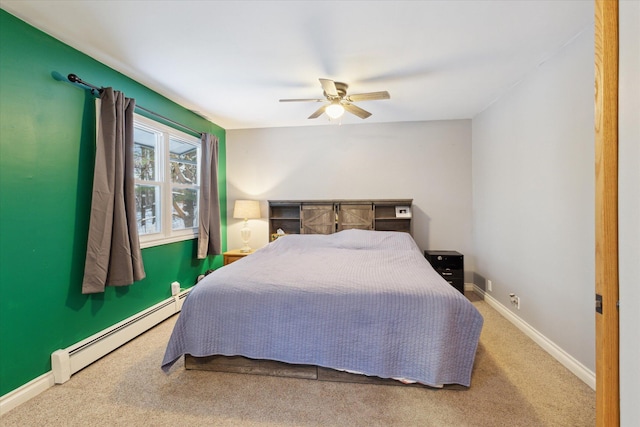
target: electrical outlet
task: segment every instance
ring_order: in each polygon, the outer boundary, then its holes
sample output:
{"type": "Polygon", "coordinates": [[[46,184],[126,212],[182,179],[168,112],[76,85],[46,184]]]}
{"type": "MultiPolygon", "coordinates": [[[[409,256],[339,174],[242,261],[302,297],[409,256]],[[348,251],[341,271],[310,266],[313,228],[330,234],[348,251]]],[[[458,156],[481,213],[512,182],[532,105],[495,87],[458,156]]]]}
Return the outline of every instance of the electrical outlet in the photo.
{"type": "Polygon", "coordinates": [[[519,311],[520,307],[520,298],[516,295],[514,293],[510,293],[509,295],[512,306],[513,304],[519,311]]]}
{"type": "Polygon", "coordinates": [[[487,291],[492,292],[492,282],[491,280],[487,280],[487,291]]]}
{"type": "Polygon", "coordinates": [[[171,292],[172,296],[175,296],[179,294],[180,290],[180,283],[176,281],[175,281],[171,283],[171,292]]]}

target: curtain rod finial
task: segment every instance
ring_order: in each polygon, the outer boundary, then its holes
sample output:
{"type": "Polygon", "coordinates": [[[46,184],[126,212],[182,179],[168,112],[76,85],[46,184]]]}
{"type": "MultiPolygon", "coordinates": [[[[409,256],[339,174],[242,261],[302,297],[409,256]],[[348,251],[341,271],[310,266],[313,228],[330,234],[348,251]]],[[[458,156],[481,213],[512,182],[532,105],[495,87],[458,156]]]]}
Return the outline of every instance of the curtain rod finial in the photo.
{"type": "Polygon", "coordinates": [[[58,81],[67,81],[67,78],[60,73],[56,71],[53,71],[51,74],[54,79],[58,81]]]}

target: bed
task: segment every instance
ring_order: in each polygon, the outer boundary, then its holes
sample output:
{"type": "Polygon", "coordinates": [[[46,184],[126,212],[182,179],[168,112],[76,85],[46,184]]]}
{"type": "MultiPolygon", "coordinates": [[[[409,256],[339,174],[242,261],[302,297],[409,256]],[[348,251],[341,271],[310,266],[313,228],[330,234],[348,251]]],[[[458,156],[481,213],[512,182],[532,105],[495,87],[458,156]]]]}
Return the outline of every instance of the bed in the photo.
{"type": "Polygon", "coordinates": [[[167,346],[161,369],[167,372],[182,355],[201,357],[216,355],[235,356],[300,365],[311,365],[383,378],[394,378],[435,387],[453,384],[469,387],[474,360],[483,320],[476,308],[460,293],[435,272],[408,233],[358,230],[354,229],[327,235],[289,235],[280,238],[246,257],[209,274],[194,287],[186,299],[167,346]]]}

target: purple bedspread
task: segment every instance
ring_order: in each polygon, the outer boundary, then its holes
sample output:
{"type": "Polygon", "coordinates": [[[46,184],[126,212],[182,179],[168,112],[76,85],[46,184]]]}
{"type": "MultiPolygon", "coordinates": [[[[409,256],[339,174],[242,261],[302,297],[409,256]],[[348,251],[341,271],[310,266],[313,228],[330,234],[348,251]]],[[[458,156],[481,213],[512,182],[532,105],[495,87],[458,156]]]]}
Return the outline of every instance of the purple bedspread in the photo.
{"type": "Polygon", "coordinates": [[[187,297],[167,347],[162,366],[165,373],[184,353],[197,357],[213,355],[239,355],[256,359],[267,359],[296,364],[308,364],[363,373],[384,378],[402,378],[433,386],[449,384],[469,385],[483,318],[469,301],[435,272],[408,233],[346,230],[332,235],[290,235],[282,237],[251,255],[217,270],[198,283],[187,297]]]}

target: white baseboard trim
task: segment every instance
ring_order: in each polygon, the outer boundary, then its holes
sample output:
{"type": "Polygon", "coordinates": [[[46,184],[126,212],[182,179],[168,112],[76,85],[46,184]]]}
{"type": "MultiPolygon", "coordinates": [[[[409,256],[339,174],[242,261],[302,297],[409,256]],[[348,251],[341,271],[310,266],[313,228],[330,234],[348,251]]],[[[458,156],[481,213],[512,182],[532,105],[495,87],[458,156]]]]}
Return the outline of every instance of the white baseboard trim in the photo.
{"type": "MultiPolygon", "coordinates": [[[[64,381],[57,380],[54,371],[56,367],[54,359],[52,356],[53,365],[52,370],[36,378],[16,389],[0,397],[0,416],[23,403],[45,391],[57,383],[60,384],[69,379],[71,375],[80,369],[66,369],[67,376],[64,381]]],[[[148,330],[165,320],[174,314],[180,312],[185,298],[191,289],[187,289],[179,293],[179,294],[155,305],[162,305],[168,303],[172,303],[170,309],[165,311],[159,315],[146,317],[142,325],[137,327],[135,331],[135,335],[126,331],[120,333],[126,336],[121,344],[148,330]]],[[[82,367],[94,362],[95,358],[84,360],[82,367]]],[[[123,324],[126,325],[128,319],[134,318],[139,315],[135,315],[115,325],[123,324]]]]}
{"type": "Polygon", "coordinates": [[[594,390],[596,386],[595,373],[591,371],[552,341],[527,323],[475,284],[472,284],[473,290],[478,294],[492,307],[524,333],[570,371],[586,384],[594,390]]]}
{"type": "Polygon", "coordinates": [[[0,397],[0,416],[5,414],[14,408],[38,395],[54,385],[54,379],[53,372],[49,371],[24,385],[0,397]]]}

